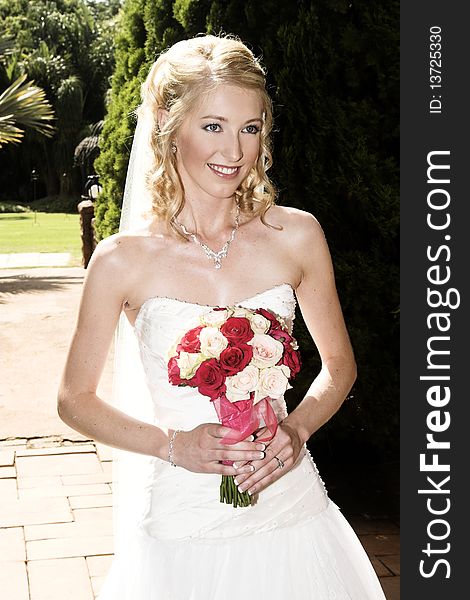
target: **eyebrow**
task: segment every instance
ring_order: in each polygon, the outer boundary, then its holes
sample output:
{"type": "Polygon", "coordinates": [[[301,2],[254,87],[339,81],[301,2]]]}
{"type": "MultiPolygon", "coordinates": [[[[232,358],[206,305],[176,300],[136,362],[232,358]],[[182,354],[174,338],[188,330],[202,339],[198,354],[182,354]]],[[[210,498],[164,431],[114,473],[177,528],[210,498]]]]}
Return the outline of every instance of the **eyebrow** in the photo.
{"type": "MultiPolygon", "coordinates": [[[[211,118],[209,119],[219,120],[223,122],[227,122],[228,120],[227,118],[219,115],[207,115],[202,117],[201,116],[201,120],[211,118]]],[[[257,117],[254,118],[250,119],[248,119],[245,123],[245,124],[250,123],[254,121],[257,121],[261,123],[263,122],[261,118],[257,117]]]]}

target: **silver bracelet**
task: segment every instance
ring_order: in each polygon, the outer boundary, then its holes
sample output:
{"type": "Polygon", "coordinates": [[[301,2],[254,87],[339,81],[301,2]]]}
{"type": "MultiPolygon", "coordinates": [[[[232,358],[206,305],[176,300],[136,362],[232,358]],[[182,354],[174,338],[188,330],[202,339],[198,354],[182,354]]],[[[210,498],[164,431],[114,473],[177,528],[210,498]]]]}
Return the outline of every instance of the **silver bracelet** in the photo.
{"type": "Polygon", "coordinates": [[[168,462],[169,462],[171,466],[175,467],[178,466],[174,463],[173,458],[173,445],[175,438],[178,433],[182,432],[183,431],[179,429],[175,429],[169,441],[168,456],[168,462]]]}

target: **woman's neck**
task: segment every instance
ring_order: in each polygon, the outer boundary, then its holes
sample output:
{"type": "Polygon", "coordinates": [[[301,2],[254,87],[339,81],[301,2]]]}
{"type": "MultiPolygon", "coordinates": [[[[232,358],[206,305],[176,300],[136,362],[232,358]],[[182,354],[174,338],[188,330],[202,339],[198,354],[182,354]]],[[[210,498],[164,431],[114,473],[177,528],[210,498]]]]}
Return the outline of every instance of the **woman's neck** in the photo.
{"type": "Polygon", "coordinates": [[[183,225],[189,232],[194,233],[206,240],[218,240],[221,236],[225,236],[235,225],[235,220],[237,212],[237,205],[234,197],[228,198],[212,198],[203,200],[191,197],[186,197],[185,205],[178,217],[178,222],[183,225]]]}

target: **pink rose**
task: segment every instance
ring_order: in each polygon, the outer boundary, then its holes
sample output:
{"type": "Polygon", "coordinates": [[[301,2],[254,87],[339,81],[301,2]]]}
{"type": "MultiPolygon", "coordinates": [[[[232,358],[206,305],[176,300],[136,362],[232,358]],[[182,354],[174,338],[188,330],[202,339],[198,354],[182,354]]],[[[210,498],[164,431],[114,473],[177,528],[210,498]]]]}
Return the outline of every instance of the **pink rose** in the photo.
{"type": "Polygon", "coordinates": [[[218,362],[214,357],[203,362],[198,368],[194,377],[194,380],[201,394],[207,396],[213,401],[226,391],[225,380],[225,376],[218,362]]]}
{"type": "Polygon", "coordinates": [[[226,397],[231,402],[237,402],[243,400],[249,400],[251,392],[255,391],[258,385],[259,377],[259,369],[252,365],[248,365],[245,369],[233,376],[226,378],[226,397]]]}
{"type": "Polygon", "coordinates": [[[263,369],[260,371],[259,384],[256,394],[255,403],[265,397],[269,397],[275,399],[281,398],[285,392],[288,386],[289,369],[284,365],[263,369]]]}
{"type": "Polygon", "coordinates": [[[261,369],[276,365],[282,357],[284,350],[283,344],[269,335],[263,334],[255,334],[253,338],[249,343],[253,348],[253,355],[252,364],[261,369]]]}
{"type": "Polygon", "coordinates": [[[250,322],[247,318],[241,317],[230,317],[220,328],[221,333],[228,339],[231,344],[238,345],[247,342],[252,339],[254,334],[251,328],[250,322]]]}
{"type": "Polygon", "coordinates": [[[230,346],[221,352],[219,359],[221,368],[229,377],[241,371],[249,364],[253,354],[253,348],[246,344],[241,344],[237,346],[230,346]]]}

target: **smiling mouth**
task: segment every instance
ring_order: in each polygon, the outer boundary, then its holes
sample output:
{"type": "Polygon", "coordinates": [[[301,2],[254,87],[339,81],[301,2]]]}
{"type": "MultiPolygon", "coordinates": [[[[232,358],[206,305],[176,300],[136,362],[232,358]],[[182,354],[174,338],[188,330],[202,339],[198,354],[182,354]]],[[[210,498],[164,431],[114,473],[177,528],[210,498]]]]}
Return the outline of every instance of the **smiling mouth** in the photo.
{"type": "Polygon", "coordinates": [[[227,177],[234,176],[239,172],[240,168],[241,167],[227,167],[225,166],[208,163],[207,163],[210,169],[220,176],[227,177]]]}

